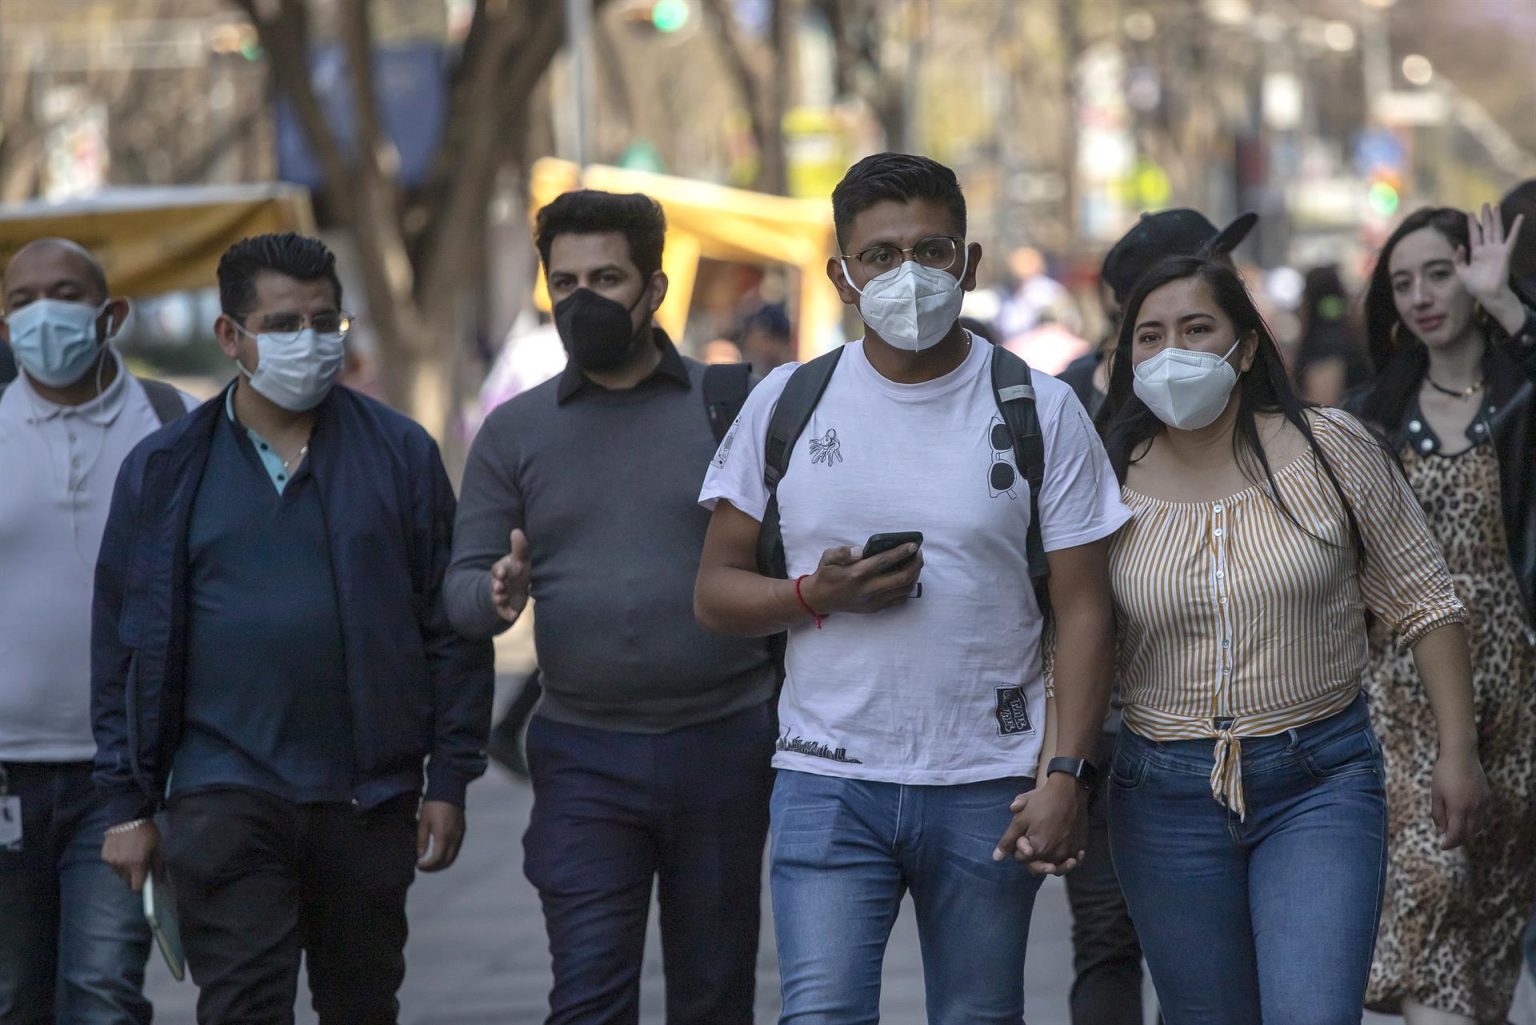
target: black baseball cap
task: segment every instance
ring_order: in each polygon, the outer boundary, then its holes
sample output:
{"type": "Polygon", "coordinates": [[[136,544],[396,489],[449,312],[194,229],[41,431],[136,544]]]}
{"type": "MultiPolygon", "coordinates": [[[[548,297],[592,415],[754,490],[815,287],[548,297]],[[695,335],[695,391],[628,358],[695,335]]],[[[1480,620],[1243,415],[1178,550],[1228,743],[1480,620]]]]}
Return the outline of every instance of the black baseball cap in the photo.
{"type": "Polygon", "coordinates": [[[1229,253],[1246,237],[1259,218],[1255,212],[1244,212],[1220,230],[1204,215],[1194,209],[1180,208],[1152,213],[1143,213],[1138,223],[1113,246],[1104,259],[1100,275],[1113,291],[1116,302],[1123,305],[1140,278],[1161,259],[1172,256],[1213,256],[1229,253]]]}

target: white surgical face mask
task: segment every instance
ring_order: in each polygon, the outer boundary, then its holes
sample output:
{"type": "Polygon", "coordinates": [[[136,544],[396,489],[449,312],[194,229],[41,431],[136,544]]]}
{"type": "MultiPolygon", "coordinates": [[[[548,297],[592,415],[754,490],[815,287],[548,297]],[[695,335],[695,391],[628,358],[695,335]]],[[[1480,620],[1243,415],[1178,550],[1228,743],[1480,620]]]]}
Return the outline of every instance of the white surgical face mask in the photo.
{"type": "Polygon", "coordinates": [[[17,361],[32,379],[46,386],[60,388],[73,384],[86,374],[98,353],[101,343],[97,322],[107,303],[94,308],[85,303],[52,299],[39,299],[7,316],[12,351],[17,361]]]}
{"type": "MultiPolygon", "coordinates": [[[[237,365],[256,391],[280,407],[293,412],[302,412],[314,408],[327,396],[339,374],[344,360],[343,337],[340,333],[317,334],[311,327],[294,334],[255,334],[258,357],[255,372],[248,371],[237,360],[237,365]]],[[[237,324],[242,333],[252,334],[237,324]]]]}
{"type": "Polygon", "coordinates": [[[905,261],[900,266],[873,279],[861,290],[854,284],[845,259],[841,260],[845,279],[860,296],[859,309],[865,324],[892,346],[916,352],[924,351],[942,340],[958,319],[963,297],[961,282],[968,268],[968,248],[959,278],[946,271],[928,268],[914,260],[905,261]]]}
{"type": "Polygon", "coordinates": [[[1181,430],[1197,430],[1212,424],[1225,409],[1237,380],[1237,372],[1227,359],[1241,344],[1237,342],[1223,355],[1169,347],[1134,367],[1134,392],[1160,420],[1170,427],[1181,430]]]}

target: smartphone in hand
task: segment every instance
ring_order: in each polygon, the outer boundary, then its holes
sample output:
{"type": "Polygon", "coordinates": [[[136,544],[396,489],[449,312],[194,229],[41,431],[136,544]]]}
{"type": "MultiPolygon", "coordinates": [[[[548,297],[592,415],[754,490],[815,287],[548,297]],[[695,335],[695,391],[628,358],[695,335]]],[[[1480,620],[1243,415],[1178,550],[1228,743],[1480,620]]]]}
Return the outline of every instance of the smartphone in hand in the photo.
{"type": "MultiPolygon", "coordinates": [[[[869,537],[862,550],[861,557],[866,558],[886,552],[910,543],[922,546],[924,535],[919,531],[877,533],[869,537]]],[[[889,568],[888,572],[904,569],[915,558],[915,554],[900,561],[889,568]]],[[[915,583],[911,597],[919,597],[922,592],[922,582],[915,583]]]]}
{"type": "MultiPolygon", "coordinates": [[[[921,531],[903,531],[901,532],[884,532],[871,535],[865,543],[861,552],[861,558],[869,558],[908,544],[915,544],[921,547],[924,537],[921,531]]],[[[891,568],[896,569],[906,565],[909,560],[903,560],[891,568]]]]}

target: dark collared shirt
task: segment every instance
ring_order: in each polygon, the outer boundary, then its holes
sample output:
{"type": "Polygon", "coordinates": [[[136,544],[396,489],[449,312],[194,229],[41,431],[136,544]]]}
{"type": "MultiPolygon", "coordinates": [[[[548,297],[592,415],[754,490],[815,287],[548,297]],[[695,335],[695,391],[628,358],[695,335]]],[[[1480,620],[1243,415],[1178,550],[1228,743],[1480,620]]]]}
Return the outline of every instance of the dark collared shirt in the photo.
{"type": "MultiPolygon", "coordinates": [[[[644,388],[659,380],[669,380],[685,389],[690,389],[692,385],[687,364],[661,329],[656,329],[661,356],[658,366],[636,387],[644,388]]],[[[558,378],[557,403],[563,406],[572,398],[584,390],[610,391],[590,380],[573,362],[569,362],[558,378]]]]}

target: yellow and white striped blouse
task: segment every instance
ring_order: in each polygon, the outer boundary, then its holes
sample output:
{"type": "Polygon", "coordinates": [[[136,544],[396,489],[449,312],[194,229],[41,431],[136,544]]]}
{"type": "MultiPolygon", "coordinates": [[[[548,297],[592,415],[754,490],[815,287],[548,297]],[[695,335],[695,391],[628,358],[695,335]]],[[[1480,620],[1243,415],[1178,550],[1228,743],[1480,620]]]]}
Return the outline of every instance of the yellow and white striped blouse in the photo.
{"type": "Polygon", "coordinates": [[[1367,608],[1395,628],[1399,644],[1408,647],[1437,626],[1466,620],[1444,560],[1409,484],[1359,422],[1339,410],[1319,410],[1313,431],[1357,518],[1365,553],[1361,566],[1345,512],[1329,479],[1311,452],[1274,471],[1275,484],[1298,528],[1258,485],[1216,501],[1178,502],[1154,499],[1124,487],[1121,496],[1134,515],[1111,544],[1110,563],[1120,640],[1117,672],[1127,726],[1156,741],[1214,738],[1216,744],[1211,786],[1216,799],[1241,815],[1246,811],[1241,779],[1241,738],[1273,735],[1339,712],[1358,694],[1368,653],[1365,614],[1367,608]]]}

